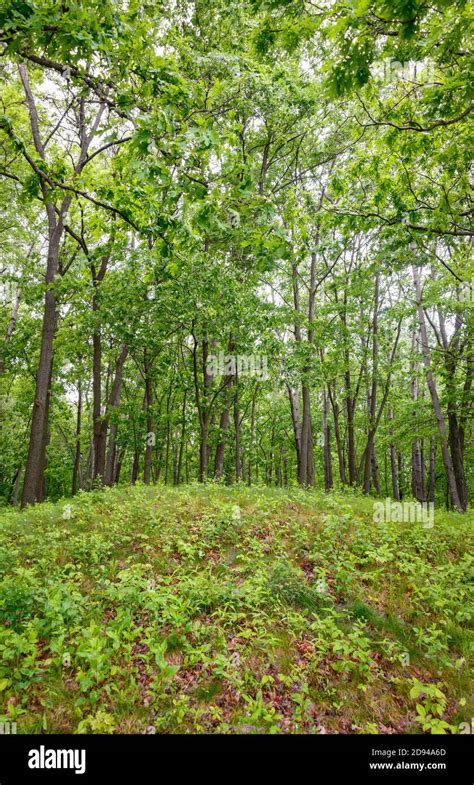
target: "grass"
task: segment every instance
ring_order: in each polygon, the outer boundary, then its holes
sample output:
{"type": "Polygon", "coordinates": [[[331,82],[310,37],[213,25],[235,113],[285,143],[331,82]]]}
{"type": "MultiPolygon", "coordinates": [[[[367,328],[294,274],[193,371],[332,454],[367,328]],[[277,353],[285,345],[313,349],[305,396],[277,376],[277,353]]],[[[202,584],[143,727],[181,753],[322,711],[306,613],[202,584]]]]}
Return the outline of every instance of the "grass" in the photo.
{"type": "Polygon", "coordinates": [[[458,733],[474,714],[469,695],[470,609],[469,580],[472,570],[472,517],[437,512],[432,530],[420,524],[374,523],[372,500],[355,495],[208,485],[175,489],[139,486],[78,494],[73,500],[0,514],[0,695],[3,699],[2,720],[16,721],[18,733],[78,733],[260,733],[458,733]]]}

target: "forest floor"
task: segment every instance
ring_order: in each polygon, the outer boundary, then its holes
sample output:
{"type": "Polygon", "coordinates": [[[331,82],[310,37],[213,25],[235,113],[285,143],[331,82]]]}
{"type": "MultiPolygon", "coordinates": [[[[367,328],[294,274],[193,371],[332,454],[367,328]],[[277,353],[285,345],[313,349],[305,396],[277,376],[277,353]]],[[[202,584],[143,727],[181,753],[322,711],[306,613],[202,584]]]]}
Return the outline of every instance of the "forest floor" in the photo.
{"type": "Polygon", "coordinates": [[[177,489],[139,486],[83,493],[70,500],[0,514],[0,688],[3,704],[1,719],[17,722],[17,732],[185,733],[396,733],[461,733],[474,714],[469,697],[469,579],[472,572],[472,513],[465,516],[436,511],[433,529],[416,523],[375,523],[372,500],[357,495],[257,488],[192,485],[177,489]]]}

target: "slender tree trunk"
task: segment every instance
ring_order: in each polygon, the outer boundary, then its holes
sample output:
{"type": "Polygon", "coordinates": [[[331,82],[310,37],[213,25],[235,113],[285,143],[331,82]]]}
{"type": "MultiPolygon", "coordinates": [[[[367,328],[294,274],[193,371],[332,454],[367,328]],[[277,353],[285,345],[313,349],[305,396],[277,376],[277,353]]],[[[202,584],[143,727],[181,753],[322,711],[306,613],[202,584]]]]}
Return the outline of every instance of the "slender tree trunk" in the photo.
{"type": "MultiPolygon", "coordinates": [[[[214,466],[214,475],[215,479],[221,479],[223,475],[226,439],[226,435],[230,424],[230,411],[232,398],[231,393],[233,378],[232,374],[228,374],[225,383],[225,400],[224,407],[220,416],[218,442],[216,448],[214,466]]],[[[233,354],[234,348],[232,339],[230,337],[228,347],[229,354],[233,354]]]]}
{"type": "MultiPolygon", "coordinates": [[[[124,364],[128,355],[128,346],[123,345],[115,363],[114,377],[112,383],[105,413],[101,423],[104,434],[104,451],[107,438],[108,427],[111,413],[114,413],[120,403],[120,399],[124,364]]],[[[108,453],[106,466],[104,458],[104,467],[103,480],[106,485],[112,485],[114,477],[114,471],[116,456],[116,438],[118,429],[118,425],[114,422],[111,427],[110,432],[108,453]]]]}
{"type": "Polygon", "coordinates": [[[80,486],[80,476],[81,454],[81,428],[82,406],[82,382],[79,378],[77,386],[78,398],[76,428],[75,439],[75,456],[72,480],[72,495],[76,494],[80,486]]]}
{"type": "MultiPolygon", "coordinates": [[[[297,446],[299,441],[298,482],[302,485],[308,485],[308,475],[311,425],[310,394],[307,381],[309,370],[306,366],[303,370],[302,393],[302,419],[301,424],[294,419],[294,427],[297,438],[297,446]]],[[[296,316],[294,330],[296,342],[302,344],[302,335],[300,323],[301,311],[299,289],[299,273],[297,264],[293,264],[292,269],[293,296],[294,306],[296,316]]],[[[290,394],[290,403],[294,408],[294,400],[290,394]]],[[[297,412],[293,407],[292,412],[294,417],[297,412]]]]}
{"type": "MultiPolygon", "coordinates": [[[[153,433],[154,428],[152,408],[153,404],[153,387],[151,375],[151,362],[149,358],[147,350],[145,348],[144,353],[145,392],[146,402],[146,425],[147,435],[153,433]]],[[[147,484],[150,482],[152,457],[153,449],[153,444],[150,438],[147,438],[146,443],[144,463],[144,483],[147,484]]]]}
{"type": "Polygon", "coordinates": [[[239,395],[238,378],[236,373],[235,379],[234,400],[234,428],[235,450],[235,476],[236,482],[239,482],[241,477],[241,445],[240,434],[241,430],[240,425],[241,425],[239,403],[239,395]]]}
{"type": "Polygon", "coordinates": [[[131,477],[131,483],[132,485],[138,480],[139,470],[140,454],[137,445],[135,448],[133,460],[132,464],[131,477]]]}
{"type": "Polygon", "coordinates": [[[48,430],[50,387],[52,377],[53,361],[53,347],[57,324],[57,306],[54,282],[58,271],[59,259],[59,244],[62,233],[62,226],[56,226],[50,233],[46,279],[48,287],[45,293],[39,364],[36,376],[35,396],[31,424],[30,436],[22,499],[22,507],[44,499],[43,475],[46,457],[46,448],[48,441],[48,430]]]}
{"type": "MultiPolygon", "coordinates": [[[[425,501],[423,496],[422,481],[422,466],[420,446],[420,442],[417,437],[412,443],[411,473],[412,477],[411,482],[411,486],[412,496],[421,502],[425,501]]],[[[418,351],[418,340],[417,331],[413,329],[412,336],[412,358],[411,362],[412,384],[412,398],[414,406],[412,413],[415,433],[417,432],[418,400],[419,396],[418,385],[418,363],[417,359],[418,351]]]]}
{"type": "Polygon", "coordinates": [[[108,257],[104,255],[101,260],[101,265],[98,272],[95,265],[91,264],[92,281],[94,289],[92,303],[92,308],[94,320],[93,339],[93,466],[92,479],[94,483],[103,483],[105,478],[106,443],[107,435],[107,427],[102,416],[102,339],[100,319],[100,307],[99,292],[100,284],[103,280],[107,269],[108,257]]]}
{"type": "Polygon", "coordinates": [[[428,501],[434,503],[435,499],[435,467],[436,447],[436,443],[433,435],[430,439],[429,467],[429,480],[428,501]]]}
{"type": "Polygon", "coordinates": [[[336,394],[335,379],[332,384],[328,383],[328,393],[333,415],[334,427],[334,432],[338,458],[339,475],[342,486],[346,485],[346,472],[344,451],[343,446],[343,442],[340,431],[339,416],[340,410],[336,398],[336,394]]]}
{"type": "Polygon", "coordinates": [[[442,411],[435,380],[432,373],[430,350],[429,346],[424,311],[422,301],[422,296],[419,272],[417,265],[412,266],[416,296],[419,326],[420,326],[421,344],[426,374],[427,382],[431,397],[436,420],[440,437],[442,457],[447,479],[448,485],[454,508],[461,512],[463,511],[459,497],[453,465],[448,446],[448,440],[445,421],[442,411]]]}
{"type": "Polygon", "coordinates": [[[177,471],[176,484],[179,485],[180,481],[182,465],[183,453],[185,445],[186,433],[186,404],[187,392],[185,389],[183,400],[182,412],[181,425],[181,434],[179,450],[178,458],[177,471]]]}
{"type": "MultiPolygon", "coordinates": [[[[464,437],[463,430],[458,417],[458,411],[456,381],[456,369],[460,354],[459,346],[462,323],[462,317],[458,312],[455,319],[454,332],[452,338],[448,340],[444,316],[439,308],[438,315],[443,348],[446,373],[447,410],[448,424],[448,443],[455,476],[459,499],[463,511],[467,511],[468,495],[464,464],[464,437]]],[[[469,372],[469,355],[467,361],[467,367],[469,372]]],[[[461,399],[464,403],[464,394],[461,399]]]]}
{"type": "Polygon", "coordinates": [[[422,502],[426,502],[426,474],[425,451],[424,440],[422,437],[420,440],[420,470],[421,490],[422,502]]]}
{"type": "Polygon", "coordinates": [[[398,453],[398,473],[399,495],[400,502],[404,496],[404,490],[403,467],[403,456],[401,450],[398,453]]]}
{"type": "MultiPolygon", "coordinates": [[[[396,453],[396,449],[392,440],[390,446],[390,461],[391,469],[392,491],[392,496],[395,501],[400,501],[397,466],[396,453]]],[[[389,415],[389,419],[390,423],[393,423],[394,417],[393,408],[390,408],[389,415]]],[[[390,426],[390,436],[393,437],[393,430],[390,426]]]]}
{"type": "Polygon", "coordinates": [[[196,406],[198,413],[200,434],[199,457],[198,482],[206,483],[208,472],[208,462],[209,454],[208,445],[210,414],[210,405],[209,396],[212,377],[208,368],[208,341],[205,335],[202,340],[202,368],[203,384],[202,397],[201,395],[198,372],[197,356],[198,343],[193,333],[194,344],[193,355],[193,370],[196,406]]]}
{"type": "Polygon", "coordinates": [[[4,360],[5,350],[6,350],[14,332],[19,310],[21,297],[21,289],[16,290],[16,291],[12,306],[12,311],[9,323],[7,329],[4,341],[3,349],[0,355],[0,377],[4,372],[5,365],[4,360]]]}
{"type": "MultiPolygon", "coordinates": [[[[56,277],[64,272],[60,267],[60,248],[65,229],[65,220],[71,204],[72,197],[70,193],[63,197],[59,207],[56,206],[48,178],[41,168],[33,164],[32,167],[39,180],[48,223],[48,248],[45,281],[46,285],[41,336],[40,355],[36,378],[36,382],[27,460],[22,498],[22,506],[34,503],[44,498],[44,470],[46,462],[46,450],[49,439],[49,415],[50,391],[53,369],[54,338],[57,326],[58,313],[55,287],[56,277]]],[[[19,71],[26,99],[33,142],[37,156],[47,165],[45,146],[42,141],[39,128],[39,119],[34,97],[29,84],[26,64],[20,64],[19,71]]],[[[80,143],[80,153],[74,168],[75,175],[80,175],[86,163],[89,145],[100,124],[106,105],[102,102],[88,134],[85,125],[84,96],[79,101],[79,117],[78,128],[80,143]]]]}
{"type": "Polygon", "coordinates": [[[291,388],[289,384],[287,384],[287,389],[290,403],[290,407],[293,429],[297,462],[297,477],[299,478],[300,474],[301,460],[301,421],[299,407],[299,391],[291,388]]]}
{"type": "Polygon", "coordinates": [[[281,449],[282,461],[282,477],[284,487],[288,486],[288,461],[287,450],[284,444],[281,449]]]}
{"type": "Polygon", "coordinates": [[[370,490],[370,480],[372,475],[377,493],[380,494],[380,484],[378,478],[378,469],[376,461],[375,452],[376,413],[377,405],[378,375],[378,321],[379,299],[379,278],[378,274],[375,278],[374,303],[374,310],[372,332],[372,382],[370,392],[368,396],[368,433],[365,457],[364,481],[363,488],[364,494],[368,494],[370,490]]]}
{"type": "Polygon", "coordinates": [[[108,446],[105,470],[105,485],[111,486],[115,483],[115,479],[117,462],[117,447],[118,423],[114,422],[110,426],[108,440],[108,446]]]}
{"type": "Polygon", "coordinates": [[[249,446],[248,458],[247,483],[249,487],[252,485],[252,470],[253,450],[255,438],[255,421],[256,401],[257,387],[255,386],[253,391],[251,409],[250,435],[249,446]]]}
{"type": "Polygon", "coordinates": [[[126,447],[125,447],[118,452],[115,469],[114,478],[114,484],[117,485],[120,479],[121,470],[126,451],[126,447]]]}
{"type": "Polygon", "coordinates": [[[171,425],[170,418],[171,402],[173,395],[173,386],[171,383],[167,399],[166,410],[166,431],[165,454],[165,477],[164,481],[166,486],[168,484],[169,464],[169,459],[171,436],[171,425]]]}
{"type": "Polygon", "coordinates": [[[355,442],[354,419],[355,401],[351,393],[351,377],[349,367],[350,360],[349,356],[349,352],[345,352],[345,356],[346,370],[344,374],[345,391],[346,393],[345,399],[346,413],[347,435],[347,447],[348,463],[349,483],[352,487],[357,481],[357,472],[356,459],[355,442]]]}
{"type": "Polygon", "coordinates": [[[22,472],[24,468],[20,465],[17,472],[15,480],[13,493],[12,504],[14,507],[18,507],[20,493],[21,481],[22,472]]]}
{"type": "Polygon", "coordinates": [[[332,460],[331,455],[329,418],[328,416],[329,412],[328,399],[325,386],[323,385],[322,395],[323,411],[323,454],[324,466],[325,490],[329,491],[333,486],[332,460]]]}

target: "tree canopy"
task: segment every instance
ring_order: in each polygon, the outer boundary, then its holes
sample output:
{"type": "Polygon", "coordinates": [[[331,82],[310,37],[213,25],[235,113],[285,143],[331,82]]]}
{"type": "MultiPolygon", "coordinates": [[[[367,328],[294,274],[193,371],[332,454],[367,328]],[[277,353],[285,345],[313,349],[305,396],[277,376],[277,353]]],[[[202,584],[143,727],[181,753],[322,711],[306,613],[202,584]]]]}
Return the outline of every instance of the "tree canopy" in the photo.
{"type": "Polygon", "coordinates": [[[463,0],[358,0],[254,0],[138,1],[4,0],[0,13],[0,194],[1,198],[0,503],[26,505],[113,483],[207,481],[360,488],[365,494],[432,501],[463,512],[468,508],[473,475],[472,380],[473,371],[472,156],[471,9],[463,0]]]}

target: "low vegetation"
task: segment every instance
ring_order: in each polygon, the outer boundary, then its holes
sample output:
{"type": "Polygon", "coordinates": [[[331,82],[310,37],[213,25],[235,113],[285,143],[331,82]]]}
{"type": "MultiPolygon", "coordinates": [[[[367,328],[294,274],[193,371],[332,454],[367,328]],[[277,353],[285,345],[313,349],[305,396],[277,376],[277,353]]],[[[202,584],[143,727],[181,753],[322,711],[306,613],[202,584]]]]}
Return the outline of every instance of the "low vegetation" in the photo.
{"type": "Polygon", "coordinates": [[[78,493],[75,499],[0,513],[0,622],[0,688],[3,699],[3,720],[16,721],[18,733],[204,733],[460,733],[474,712],[468,694],[469,630],[469,576],[472,571],[472,514],[436,512],[433,529],[420,524],[374,522],[372,500],[355,494],[325,494],[297,489],[229,488],[214,485],[173,488],[139,486],[78,493]]]}

